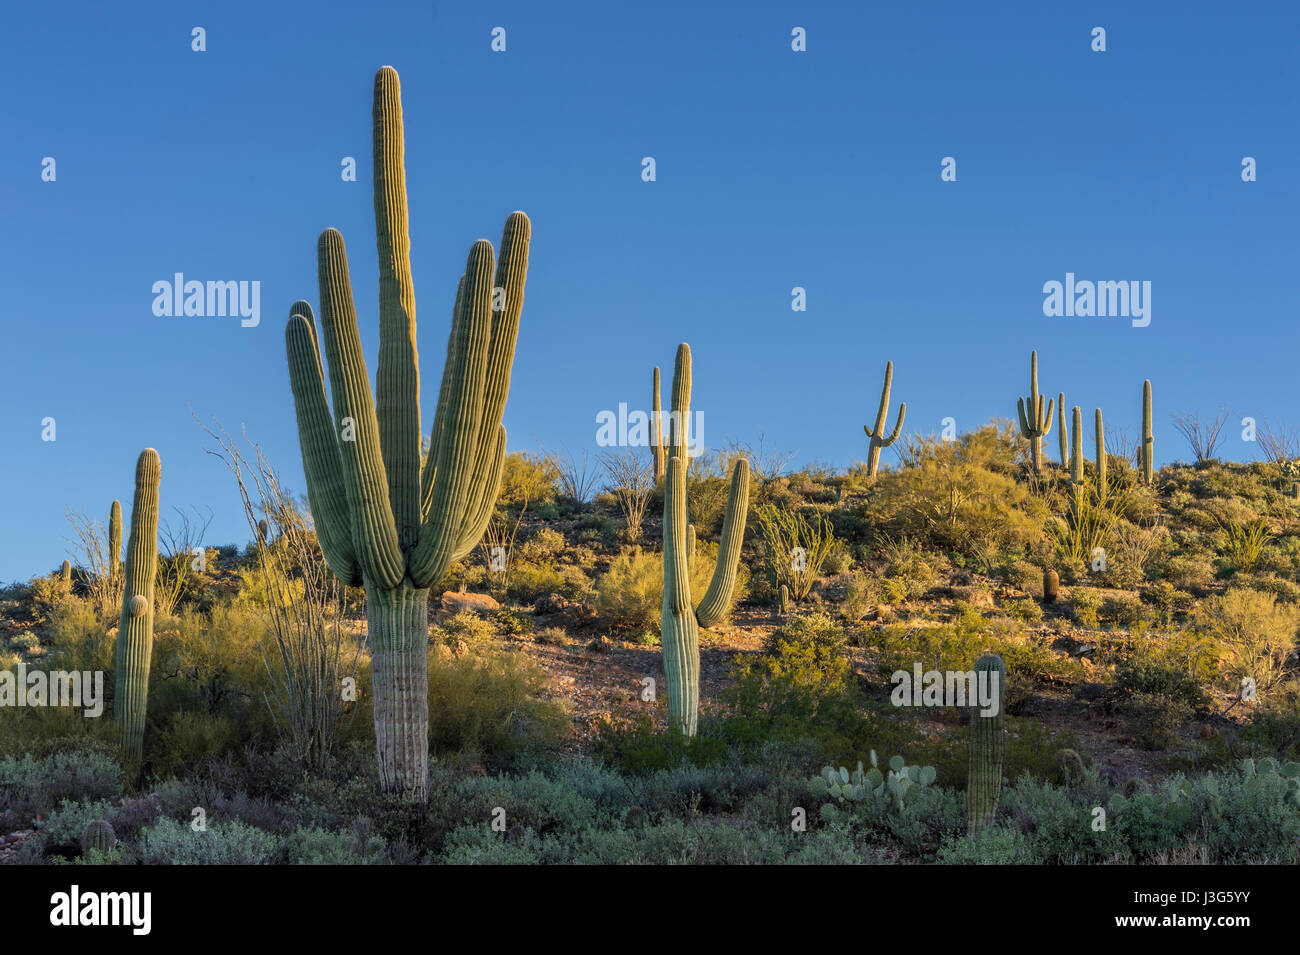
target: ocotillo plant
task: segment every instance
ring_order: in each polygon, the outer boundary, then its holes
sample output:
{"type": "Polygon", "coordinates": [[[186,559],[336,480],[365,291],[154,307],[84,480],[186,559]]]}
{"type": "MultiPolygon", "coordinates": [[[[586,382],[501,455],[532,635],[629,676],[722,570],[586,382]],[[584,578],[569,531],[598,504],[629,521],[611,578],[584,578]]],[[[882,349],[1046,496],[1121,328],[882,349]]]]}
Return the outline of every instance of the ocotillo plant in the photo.
{"type": "Polygon", "coordinates": [[[887,424],[889,400],[892,381],[892,362],[887,362],[884,380],[878,412],[875,420],[874,427],[864,426],[864,432],[870,438],[867,463],[867,479],[873,482],[877,474],[881,449],[892,445],[898,437],[905,418],[906,404],[901,402],[896,423],[888,438],[884,438],[884,431],[887,424]]]}
{"type": "Polygon", "coordinates": [[[650,438],[654,467],[654,477],[656,484],[664,477],[666,466],[666,454],[663,435],[661,403],[661,383],[660,368],[656,366],[653,372],[652,395],[652,414],[650,424],[650,438]]]}
{"type": "Polygon", "coordinates": [[[115,656],[115,683],[114,714],[119,726],[120,739],[128,771],[133,774],[138,770],[142,754],[153,638],[154,588],[157,569],[157,542],[160,474],[160,458],[154,449],[145,449],[138,458],[124,577],[124,589],[115,656]]]}
{"type": "Polygon", "coordinates": [[[968,766],[967,805],[968,831],[977,832],[993,821],[998,808],[1002,783],[1005,742],[1003,735],[1003,710],[1005,698],[1006,667],[1001,658],[994,654],[986,654],[976,661],[974,668],[977,689],[981,673],[989,673],[987,679],[991,688],[996,673],[996,714],[982,715],[979,705],[972,708],[968,766]]]}
{"type": "Polygon", "coordinates": [[[1019,398],[1017,406],[1021,435],[1030,442],[1032,467],[1035,474],[1042,474],[1042,439],[1051,431],[1053,401],[1048,399],[1045,407],[1043,396],[1038,390],[1038,375],[1036,351],[1031,351],[1030,394],[1025,398],[1019,398]]]}
{"type": "Polygon", "coordinates": [[[686,437],[677,425],[688,421],[691,389],[691,352],[685,342],[678,347],[673,382],[669,457],[667,463],[663,526],[663,587],[661,633],[670,723],[687,736],[695,736],[698,721],[699,675],[698,630],[722,621],[731,603],[747,515],[750,472],[747,459],[737,459],[732,474],[715,568],[709,585],[698,605],[693,605],[687,560],[686,437]]]}
{"type": "Polygon", "coordinates": [[[1058,393],[1057,406],[1058,441],[1061,467],[1065,469],[1069,467],[1068,444],[1068,435],[1065,418],[1065,397],[1063,393],[1058,393]]]}
{"type": "Polygon", "coordinates": [[[113,500],[110,510],[108,537],[107,569],[110,581],[116,581],[121,569],[120,564],[122,544],[122,521],[121,506],[119,501],[113,500]]]}
{"type": "Polygon", "coordinates": [[[1107,463],[1107,455],[1105,449],[1103,426],[1103,417],[1101,409],[1097,408],[1095,412],[1094,428],[1095,432],[1095,451],[1096,487],[1099,500],[1104,500],[1106,495],[1107,463]]]}
{"type": "Polygon", "coordinates": [[[476,548],[494,511],[504,465],[506,436],[502,423],[523,300],[531,225],[521,211],[506,220],[499,261],[486,239],[473,243],[459,287],[427,459],[422,466],[414,294],[410,263],[399,75],[385,66],[375,76],[373,110],[374,200],[379,257],[380,352],[373,398],[361,346],[342,235],[330,228],[319,237],[318,260],[322,331],[330,375],[333,419],[327,399],[312,310],[304,301],[292,306],[286,332],[287,355],[310,505],[327,564],[342,582],[366,587],[377,753],[382,787],[417,801],[427,799],[428,725],[427,684],[428,596],[450,565],[476,548]]]}
{"type": "Polygon", "coordinates": [[[1143,387],[1142,436],[1140,455],[1142,470],[1142,480],[1144,485],[1151,485],[1153,481],[1153,448],[1154,444],[1152,430],[1152,397],[1151,384],[1149,380],[1145,380],[1143,387]]]}

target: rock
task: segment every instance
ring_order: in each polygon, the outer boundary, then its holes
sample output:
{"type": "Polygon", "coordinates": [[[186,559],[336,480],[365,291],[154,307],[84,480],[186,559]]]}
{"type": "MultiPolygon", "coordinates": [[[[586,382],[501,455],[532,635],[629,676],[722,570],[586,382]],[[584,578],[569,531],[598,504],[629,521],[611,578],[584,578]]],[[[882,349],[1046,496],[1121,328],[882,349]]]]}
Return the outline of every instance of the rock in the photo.
{"type": "Polygon", "coordinates": [[[464,611],[474,611],[484,613],[501,608],[499,603],[489,595],[464,592],[448,591],[442,594],[440,602],[441,609],[451,615],[464,611]]]}
{"type": "Polygon", "coordinates": [[[534,612],[539,615],[550,615],[562,612],[570,605],[569,601],[558,593],[552,593],[537,600],[534,606],[534,612]]]}

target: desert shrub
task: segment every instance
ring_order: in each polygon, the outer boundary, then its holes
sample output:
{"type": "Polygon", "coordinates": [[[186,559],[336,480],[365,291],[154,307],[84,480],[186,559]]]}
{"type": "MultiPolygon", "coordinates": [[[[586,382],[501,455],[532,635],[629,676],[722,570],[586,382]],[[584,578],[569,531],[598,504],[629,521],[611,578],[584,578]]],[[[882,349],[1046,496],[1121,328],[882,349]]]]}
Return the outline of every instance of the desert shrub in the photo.
{"type": "Polygon", "coordinates": [[[1119,702],[1118,709],[1131,719],[1134,732],[1141,746],[1151,750],[1162,750],[1171,748],[1178,743],[1180,732],[1193,715],[1193,709],[1186,701],[1170,697],[1162,693],[1133,692],[1119,702]]]}
{"type": "Polygon", "coordinates": [[[1025,834],[1013,828],[989,827],[974,833],[969,833],[943,846],[938,855],[938,862],[947,865],[1014,865],[1033,864],[1038,861],[1025,834]]]}
{"type": "Polygon", "coordinates": [[[1252,590],[1235,588],[1206,602],[1200,624],[1201,631],[1225,648],[1222,662],[1225,675],[1237,686],[1243,678],[1251,677],[1260,690],[1269,688],[1282,676],[1285,663],[1295,648],[1297,630],[1300,626],[1300,609],[1290,605],[1279,604],[1273,596],[1252,590]]]}
{"type": "Polygon", "coordinates": [[[1194,554],[1178,554],[1170,557],[1161,564],[1158,571],[1160,577],[1174,585],[1177,589],[1197,593],[1204,593],[1212,586],[1215,578],[1215,569],[1211,561],[1205,556],[1194,554]]]}
{"type": "Polygon", "coordinates": [[[823,571],[829,575],[837,575],[851,570],[853,562],[852,555],[847,545],[842,540],[834,540],[823,564],[823,571]]]}
{"type": "Polygon", "coordinates": [[[524,561],[541,562],[553,560],[566,551],[568,544],[563,534],[551,528],[541,527],[534,532],[517,547],[517,559],[524,561]]]}
{"type": "Polygon", "coordinates": [[[845,596],[841,606],[841,611],[848,620],[859,620],[866,615],[872,606],[878,603],[875,585],[872,579],[862,574],[856,573],[851,576],[846,586],[845,596]]]}
{"type": "MultiPolygon", "coordinates": [[[[615,627],[626,630],[659,632],[663,590],[663,564],[661,555],[642,552],[639,547],[621,551],[611,562],[605,573],[597,580],[595,605],[599,613],[615,627]]],[[[690,563],[691,593],[697,601],[706,591],[713,572],[717,546],[707,541],[697,540],[695,559],[690,563]]],[[[736,583],[733,594],[733,605],[744,599],[747,589],[748,572],[742,563],[738,568],[736,583]]]]}
{"type": "Polygon", "coordinates": [[[495,624],[474,611],[465,610],[458,613],[443,623],[433,628],[430,636],[431,640],[448,648],[455,655],[482,652],[492,644],[497,632],[495,624]]]}
{"type": "Polygon", "coordinates": [[[430,751],[448,753],[493,766],[507,765],[523,758],[554,752],[571,727],[562,704],[545,696],[546,676],[536,664],[516,653],[490,653],[479,656],[452,657],[447,651],[433,646],[429,656],[430,751]]]}
{"type": "Polygon", "coordinates": [[[1110,595],[1103,599],[1098,610],[1099,618],[1120,626],[1131,627],[1146,617],[1145,609],[1138,595],[1126,593],[1110,595]]]}
{"type": "Polygon", "coordinates": [[[1082,626],[1092,628],[1099,626],[1098,612],[1101,605],[1101,597],[1093,590],[1081,587],[1073,587],[1070,591],[1071,614],[1074,620],[1082,626]]]}
{"type": "Polygon", "coordinates": [[[1043,618],[1043,612],[1039,604],[1031,597],[1006,600],[1000,607],[1008,616],[1024,623],[1039,623],[1043,618]]]}
{"type": "Polygon", "coordinates": [[[374,833],[372,825],[368,819],[360,818],[348,830],[336,832],[316,827],[299,827],[284,841],[288,864],[293,865],[373,865],[386,863],[386,844],[383,838],[374,833]]]}
{"type": "Polygon", "coordinates": [[[487,619],[497,633],[507,636],[518,636],[532,633],[534,626],[533,618],[527,614],[507,608],[500,608],[492,611],[487,615],[487,619]]]}
{"type": "Polygon", "coordinates": [[[510,452],[504,461],[498,505],[506,507],[531,506],[553,502],[556,495],[556,482],[561,471],[553,459],[546,456],[524,452],[510,452]]]}
{"type": "Polygon", "coordinates": [[[835,543],[832,525],[818,513],[810,523],[802,514],[770,504],[762,504],[755,508],[754,515],[761,536],[763,563],[772,586],[777,589],[782,584],[787,586],[792,600],[801,601],[807,597],[835,543]],[[795,560],[796,552],[801,556],[795,560]]]}
{"type": "Polygon", "coordinates": [[[92,747],[52,753],[44,756],[25,755],[21,757],[6,756],[0,760],[0,806],[28,819],[49,812],[62,801],[89,801],[119,796],[122,792],[123,778],[121,767],[103,748],[92,747]]]}
{"type": "Polygon", "coordinates": [[[936,562],[941,558],[927,554],[917,541],[906,536],[895,541],[887,541],[882,549],[886,562],[884,577],[887,584],[892,584],[901,591],[894,600],[918,598],[936,584],[939,578],[936,562]]]}
{"type": "Polygon", "coordinates": [[[1183,613],[1190,609],[1194,602],[1192,595],[1179,590],[1167,581],[1162,580],[1151,586],[1143,588],[1140,593],[1140,599],[1156,609],[1162,623],[1166,625],[1171,622],[1176,613],[1183,613]]]}
{"type": "Polygon", "coordinates": [[[190,825],[167,818],[162,818],[143,832],[139,846],[140,860],[149,865],[251,865],[274,864],[280,851],[280,839],[274,835],[244,824],[238,820],[209,823],[205,831],[194,831],[190,825]]]}
{"type": "Polygon", "coordinates": [[[1123,695],[1149,694],[1188,704],[1195,707],[1205,706],[1208,702],[1206,693],[1193,675],[1184,667],[1172,665],[1167,656],[1158,652],[1148,652],[1119,661],[1116,672],[1116,687],[1123,695]]]}

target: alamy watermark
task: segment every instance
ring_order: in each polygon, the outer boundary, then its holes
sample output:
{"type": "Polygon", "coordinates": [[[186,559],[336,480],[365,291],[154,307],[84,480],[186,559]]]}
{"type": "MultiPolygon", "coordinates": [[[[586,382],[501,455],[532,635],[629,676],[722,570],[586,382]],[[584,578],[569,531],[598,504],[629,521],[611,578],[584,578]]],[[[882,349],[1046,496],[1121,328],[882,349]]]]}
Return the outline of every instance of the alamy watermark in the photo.
{"type": "Polygon", "coordinates": [[[965,671],[923,671],[921,663],[915,663],[912,673],[902,670],[892,673],[891,682],[895,684],[890,701],[896,706],[943,706],[954,707],[979,706],[981,716],[995,716],[999,713],[1001,697],[1000,675],[997,670],[965,671]]]}
{"type": "Polygon", "coordinates": [[[684,443],[689,456],[698,457],[704,449],[702,411],[688,412],[684,423],[679,412],[648,412],[637,409],[629,411],[627,402],[620,402],[617,411],[603,410],[596,414],[596,444],[600,447],[651,447],[651,425],[656,423],[655,434],[659,435],[664,446],[684,443]]]}
{"type": "Polygon", "coordinates": [[[160,317],[241,317],[241,327],[256,327],[260,322],[260,281],[185,281],[183,273],[174,273],[172,281],[160,280],[153,283],[152,290],[155,296],[152,306],[153,314],[160,317]]]}
{"type": "Polygon", "coordinates": [[[0,670],[0,706],[21,707],[65,706],[82,708],[85,718],[98,718],[104,710],[104,671],[47,671],[36,669],[28,671],[26,663],[19,662],[15,671],[0,670]]]}
{"type": "Polygon", "coordinates": [[[1103,281],[1076,280],[1074,272],[1067,272],[1064,283],[1053,280],[1046,282],[1042,288],[1044,295],[1043,314],[1048,317],[1111,317],[1130,318],[1132,327],[1146,327],[1151,321],[1152,282],[1135,280],[1103,281]]]}

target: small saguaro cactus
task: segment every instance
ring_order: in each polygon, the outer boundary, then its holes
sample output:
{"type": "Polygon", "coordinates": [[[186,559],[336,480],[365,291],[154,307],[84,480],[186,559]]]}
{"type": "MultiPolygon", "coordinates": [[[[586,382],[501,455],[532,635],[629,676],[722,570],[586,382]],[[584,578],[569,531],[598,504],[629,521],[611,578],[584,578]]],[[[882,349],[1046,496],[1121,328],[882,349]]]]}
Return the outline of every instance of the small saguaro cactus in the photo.
{"type": "Polygon", "coordinates": [[[1043,461],[1042,450],[1042,439],[1051,431],[1053,401],[1049,399],[1044,407],[1044,397],[1038,390],[1038,372],[1036,351],[1031,351],[1030,393],[1027,397],[1018,399],[1018,415],[1021,435],[1030,442],[1032,467],[1035,474],[1041,474],[1043,461]]]}
{"type": "Polygon", "coordinates": [[[788,584],[782,583],[779,588],[778,601],[778,614],[784,616],[788,614],[790,609],[790,594],[788,584]]]}
{"type": "Polygon", "coordinates": [[[265,546],[269,543],[270,533],[270,529],[267,520],[263,518],[258,520],[257,527],[258,538],[257,542],[259,546],[265,546]]]}
{"type": "Polygon", "coordinates": [[[65,559],[62,563],[60,570],[60,582],[66,587],[71,587],[71,562],[65,559]]]}
{"type": "Polygon", "coordinates": [[[1006,667],[1001,658],[994,654],[987,654],[977,659],[974,668],[979,688],[980,673],[990,673],[987,679],[991,688],[996,676],[996,713],[981,716],[981,709],[978,705],[972,708],[969,751],[967,798],[968,832],[977,832],[992,822],[998,809],[1002,784],[1005,741],[1003,734],[1003,706],[1005,698],[1006,667]]]}
{"type": "Polygon", "coordinates": [[[1058,441],[1061,467],[1065,469],[1069,467],[1068,442],[1068,432],[1065,419],[1065,397],[1063,393],[1058,393],[1057,406],[1058,441]]]}
{"type": "Polygon", "coordinates": [[[1043,573],[1043,599],[1045,603],[1053,603],[1058,599],[1059,593],[1059,573],[1053,569],[1045,569],[1043,573]]]}
{"type": "Polygon", "coordinates": [[[153,639],[154,588],[157,566],[157,542],[160,474],[160,458],[154,449],[144,449],[138,458],[124,578],[124,592],[115,655],[115,683],[114,714],[119,726],[120,740],[128,770],[133,773],[138,769],[142,755],[153,639]]]}
{"type": "Polygon", "coordinates": [[[1096,485],[1097,492],[1100,498],[1104,498],[1106,493],[1107,471],[1107,455],[1105,449],[1103,426],[1103,417],[1101,409],[1097,408],[1095,412],[1094,430],[1095,434],[1095,453],[1096,485]]]}
{"type": "Polygon", "coordinates": [[[502,424],[523,301],[531,228],[528,216],[516,211],[506,220],[499,259],[486,239],[473,243],[458,289],[427,457],[422,459],[415,307],[410,259],[400,86],[397,71],[385,66],[375,75],[373,105],[374,204],[379,262],[379,356],[373,396],[362,350],[343,237],[329,228],[318,239],[318,265],[322,329],[332,400],[328,402],[314,316],[306,301],[293,304],[286,330],[286,350],[310,506],[327,565],[344,584],[365,586],[373,684],[373,710],[380,781],[383,789],[420,803],[428,798],[428,596],[453,562],[474,550],[494,513],[505,457],[506,432],[502,424]]]}
{"type": "Polygon", "coordinates": [[[110,581],[116,581],[121,571],[122,529],[122,519],[121,506],[119,500],[113,500],[110,510],[108,536],[108,543],[107,566],[110,581]]]}
{"type": "Polygon", "coordinates": [[[687,736],[694,736],[697,730],[699,693],[699,627],[708,628],[724,618],[732,600],[748,508],[750,471],[747,459],[739,458],[733,468],[717,559],[709,586],[698,605],[693,604],[687,558],[686,437],[678,428],[678,422],[688,422],[691,390],[691,352],[685,342],[678,347],[673,381],[669,456],[667,460],[663,526],[663,587],[661,630],[669,722],[687,736]]]}
{"type": "Polygon", "coordinates": [[[653,459],[654,471],[654,479],[657,484],[664,476],[666,468],[666,454],[662,423],[661,398],[661,380],[660,369],[657,365],[653,371],[652,396],[652,412],[650,424],[650,441],[653,459]]]}
{"type": "Polygon", "coordinates": [[[898,437],[905,418],[906,403],[900,403],[897,421],[888,438],[883,437],[887,423],[892,376],[892,362],[887,362],[884,380],[878,412],[875,420],[874,427],[864,426],[864,432],[870,438],[867,465],[867,477],[869,481],[874,480],[877,474],[881,449],[892,445],[898,437]]]}
{"type": "Polygon", "coordinates": [[[111,851],[117,844],[116,834],[111,824],[104,820],[100,819],[88,822],[81,833],[80,843],[83,854],[87,854],[93,849],[105,854],[111,851]]]}
{"type": "Polygon", "coordinates": [[[1153,450],[1154,446],[1152,428],[1152,393],[1150,380],[1145,380],[1143,386],[1142,434],[1141,444],[1139,452],[1141,463],[1143,484],[1149,486],[1153,481],[1153,450]]]}

